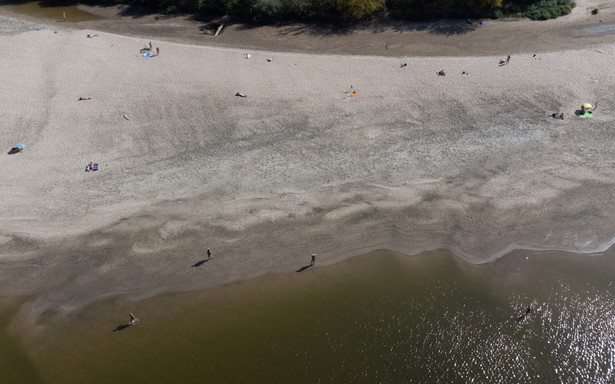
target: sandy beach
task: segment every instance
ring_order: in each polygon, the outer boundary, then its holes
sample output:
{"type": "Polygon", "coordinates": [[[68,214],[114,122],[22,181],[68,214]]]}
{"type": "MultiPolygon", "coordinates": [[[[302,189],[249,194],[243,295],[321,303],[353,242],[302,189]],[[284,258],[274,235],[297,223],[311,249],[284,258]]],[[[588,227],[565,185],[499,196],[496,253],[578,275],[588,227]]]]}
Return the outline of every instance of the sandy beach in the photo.
{"type": "MultiPolygon", "coordinates": [[[[102,298],[122,295],[134,300],[166,292],[194,290],[271,273],[292,272],[309,263],[311,253],[318,253],[318,265],[326,265],[380,248],[407,254],[446,247],[471,264],[488,261],[516,248],[565,250],[582,253],[604,250],[614,243],[615,225],[613,118],[615,71],[615,12],[604,3],[586,0],[569,17],[538,24],[527,21],[491,23],[494,31],[508,29],[510,47],[493,41],[491,54],[478,50],[451,55],[462,34],[437,47],[435,40],[448,38],[437,33],[422,55],[407,51],[429,31],[389,34],[391,40],[406,38],[408,46],[387,45],[387,53],[380,53],[388,35],[379,35],[358,55],[333,47],[317,54],[311,46],[332,44],[315,36],[296,37],[318,41],[301,52],[278,43],[270,51],[248,39],[243,47],[229,29],[219,43],[194,44],[191,36],[141,36],[144,29],[109,31],[111,21],[99,22],[101,29],[83,29],[95,25],[47,24],[0,15],[0,67],[3,73],[1,138],[6,152],[18,141],[28,145],[22,154],[4,155],[0,164],[0,245],[0,296],[33,296],[23,313],[32,320],[47,309],[68,313],[102,298]],[[511,31],[531,24],[552,32],[557,39],[512,40],[511,31]],[[593,119],[575,117],[582,103],[599,103],[593,119]],[[600,29],[590,33],[588,8],[600,6],[600,29]],[[161,50],[158,57],[143,58],[139,50],[149,41],[161,50]],[[194,268],[206,255],[207,248],[214,250],[214,259],[194,268]],[[100,164],[98,172],[84,172],[89,161],[100,164]],[[507,51],[513,55],[508,65],[498,65],[507,51]],[[549,117],[553,112],[565,112],[564,121],[549,117]],[[563,24],[569,33],[556,34],[563,24]]],[[[480,31],[476,39],[490,39],[489,32],[480,31]]],[[[266,27],[250,34],[256,42],[266,27]]],[[[359,45],[365,31],[358,31],[354,41],[359,45]]]]}

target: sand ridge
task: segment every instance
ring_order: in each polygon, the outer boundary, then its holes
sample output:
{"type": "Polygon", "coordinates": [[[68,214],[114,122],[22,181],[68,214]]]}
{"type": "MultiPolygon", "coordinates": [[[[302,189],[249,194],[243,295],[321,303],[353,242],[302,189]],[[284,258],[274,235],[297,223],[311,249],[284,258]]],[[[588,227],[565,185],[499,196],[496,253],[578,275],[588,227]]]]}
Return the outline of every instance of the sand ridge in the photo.
{"type": "Polygon", "coordinates": [[[318,252],[320,266],[383,247],[407,254],[443,247],[449,248],[467,261],[479,263],[514,245],[521,247],[589,252],[601,249],[613,239],[613,175],[612,116],[615,50],[612,43],[565,51],[513,55],[510,65],[498,66],[502,56],[452,57],[398,57],[323,55],[250,50],[251,59],[243,58],[247,50],[153,41],[162,51],[158,58],[142,58],[138,51],[147,40],[101,32],[90,40],[82,30],[41,30],[0,36],[1,62],[6,81],[0,100],[4,107],[0,132],[6,151],[17,141],[29,145],[23,154],[4,156],[0,162],[2,238],[0,295],[39,294],[28,310],[37,313],[51,307],[69,312],[99,298],[123,294],[135,299],[163,292],[197,289],[264,274],[294,271],[309,262],[309,254],[318,252]],[[582,102],[600,101],[595,118],[582,120],[573,115],[582,102]],[[215,259],[193,269],[209,246],[215,251],[215,259]],[[98,173],[83,172],[89,160],[101,164],[98,173]],[[565,121],[551,119],[550,113],[564,111],[565,121]],[[444,68],[446,77],[435,75],[444,68]],[[93,100],[77,101],[83,95],[93,100]]]}

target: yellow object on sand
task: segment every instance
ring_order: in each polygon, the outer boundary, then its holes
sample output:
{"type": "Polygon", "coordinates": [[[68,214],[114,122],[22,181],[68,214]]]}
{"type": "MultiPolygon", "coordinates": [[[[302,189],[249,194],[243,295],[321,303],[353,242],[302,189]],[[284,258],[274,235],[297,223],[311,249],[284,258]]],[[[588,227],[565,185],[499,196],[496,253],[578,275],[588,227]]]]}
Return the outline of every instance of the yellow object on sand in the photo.
{"type": "Polygon", "coordinates": [[[588,108],[592,108],[592,105],[588,103],[585,103],[581,105],[587,109],[588,108]]]}
{"type": "Polygon", "coordinates": [[[357,93],[356,92],[352,92],[351,94],[350,92],[350,97],[356,96],[357,93]]]}

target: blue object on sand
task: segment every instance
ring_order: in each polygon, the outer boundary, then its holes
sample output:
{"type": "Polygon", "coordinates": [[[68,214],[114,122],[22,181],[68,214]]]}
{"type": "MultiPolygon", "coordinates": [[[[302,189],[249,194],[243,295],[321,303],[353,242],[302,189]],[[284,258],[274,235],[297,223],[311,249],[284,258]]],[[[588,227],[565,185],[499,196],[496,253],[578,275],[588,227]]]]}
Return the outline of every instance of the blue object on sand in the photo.
{"type": "Polygon", "coordinates": [[[22,143],[18,143],[14,146],[21,148],[25,148],[26,146],[26,145],[22,143]]]}
{"type": "Polygon", "coordinates": [[[98,163],[94,163],[93,166],[93,171],[97,171],[99,166],[99,165],[98,163]]]}
{"type": "Polygon", "coordinates": [[[143,57],[154,57],[155,55],[156,54],[149,52],[145,52],[147,53],[143,53],[142,56],[143,57]]]}

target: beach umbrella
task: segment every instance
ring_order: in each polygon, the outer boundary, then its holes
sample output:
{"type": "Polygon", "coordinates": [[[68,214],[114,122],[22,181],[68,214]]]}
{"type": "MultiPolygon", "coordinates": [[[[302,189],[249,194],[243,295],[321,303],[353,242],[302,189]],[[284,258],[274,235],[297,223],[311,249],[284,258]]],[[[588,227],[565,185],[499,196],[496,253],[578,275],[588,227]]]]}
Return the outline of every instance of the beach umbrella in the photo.
{"type": "Polygon", "coordinates": [[[588,103],[585,103],[581,105],[587,109],[588,108],[592,108],[592,105],[588,103]]]}

